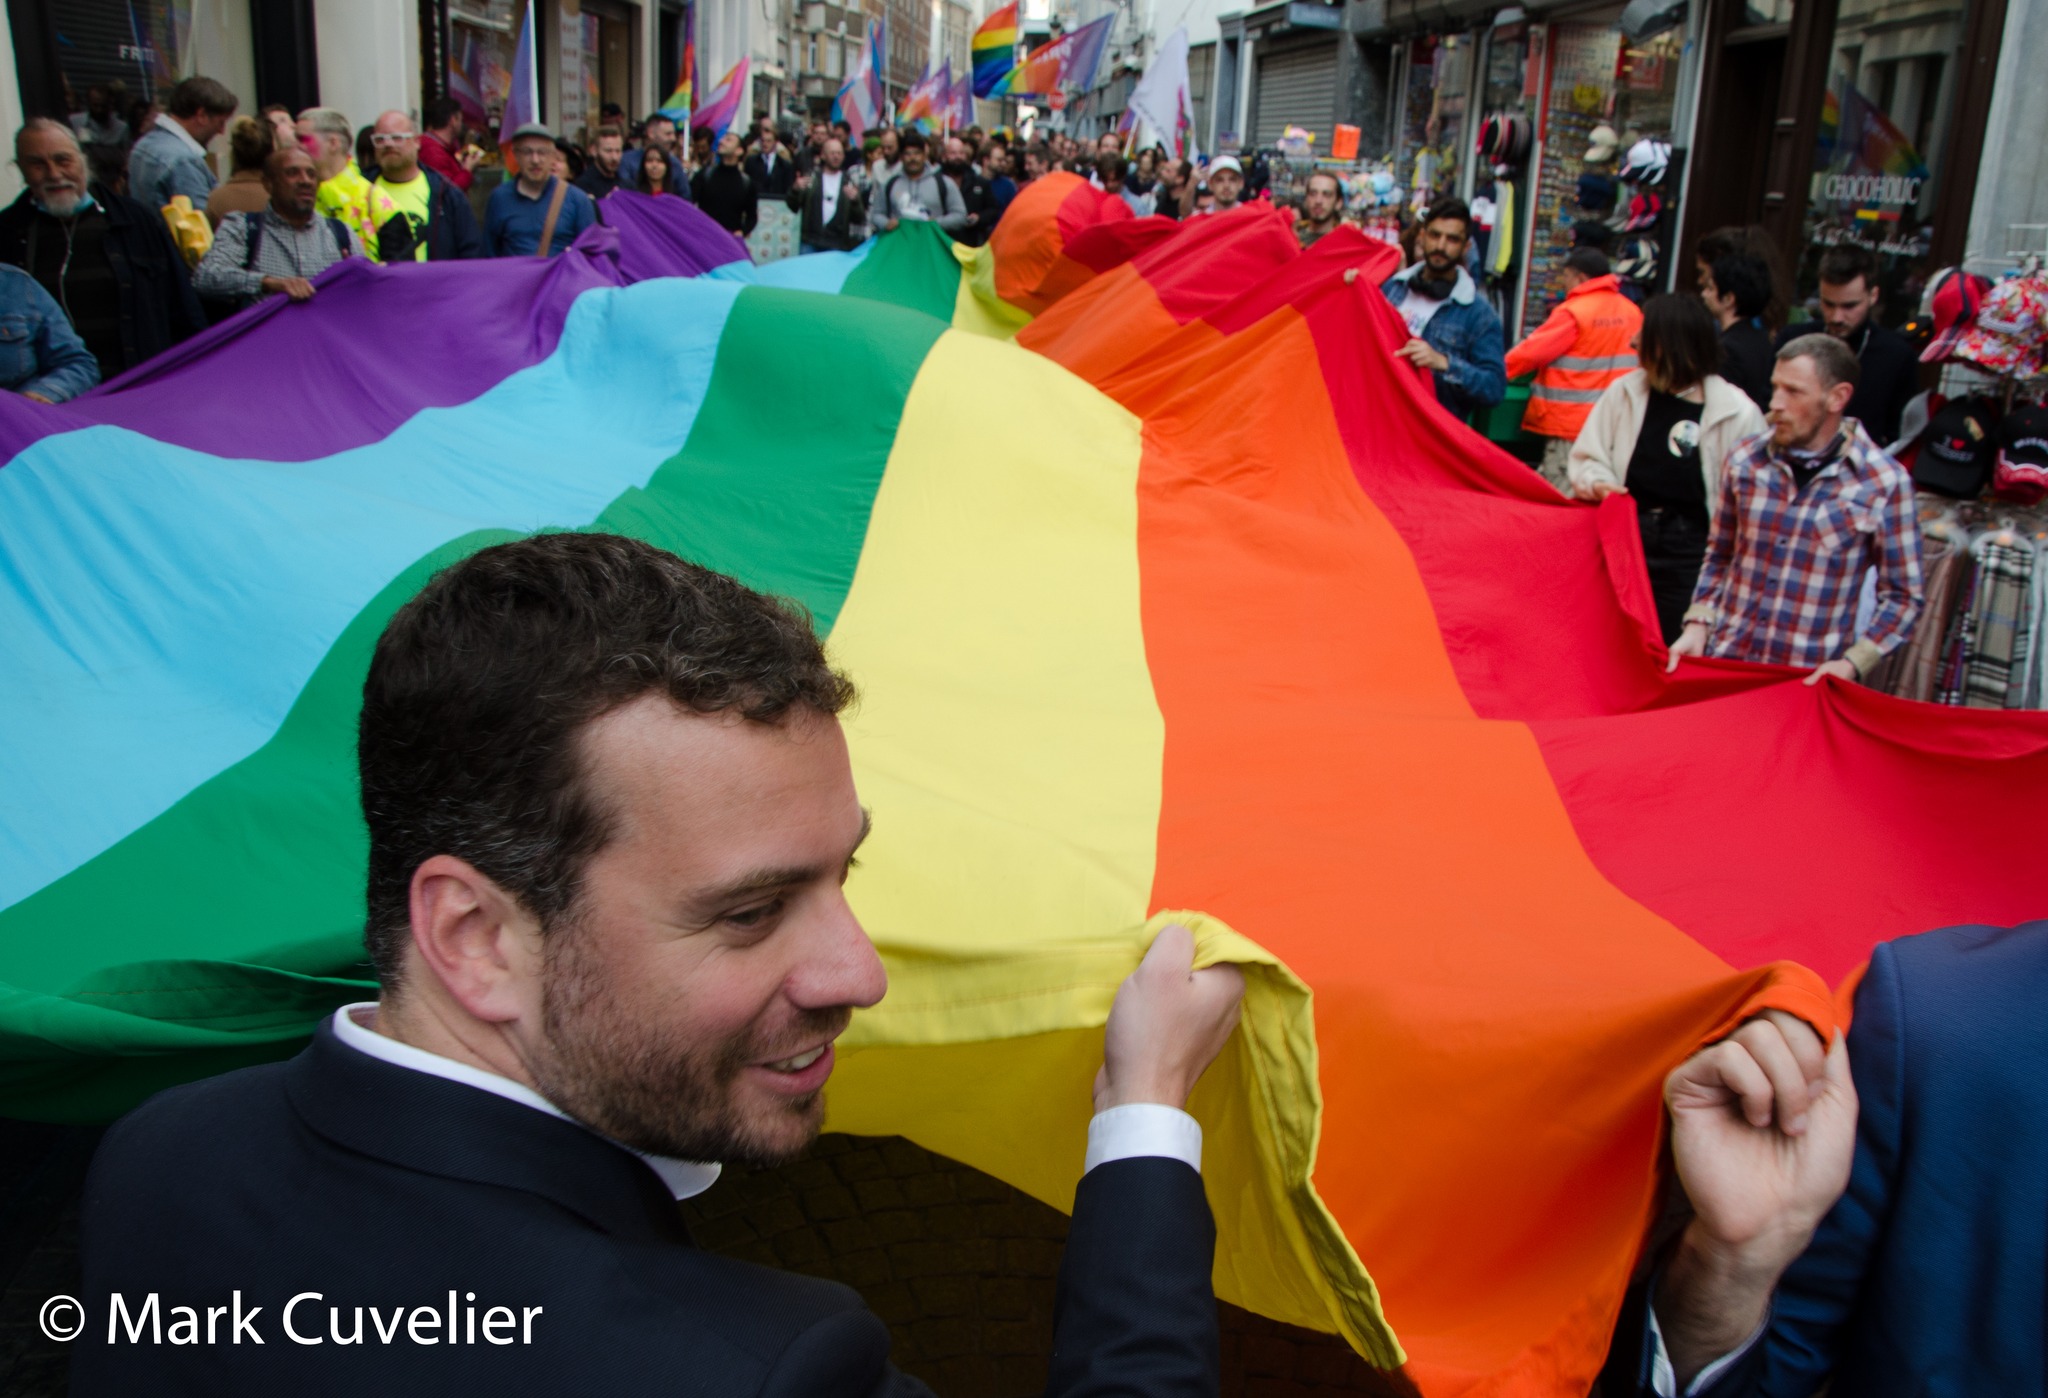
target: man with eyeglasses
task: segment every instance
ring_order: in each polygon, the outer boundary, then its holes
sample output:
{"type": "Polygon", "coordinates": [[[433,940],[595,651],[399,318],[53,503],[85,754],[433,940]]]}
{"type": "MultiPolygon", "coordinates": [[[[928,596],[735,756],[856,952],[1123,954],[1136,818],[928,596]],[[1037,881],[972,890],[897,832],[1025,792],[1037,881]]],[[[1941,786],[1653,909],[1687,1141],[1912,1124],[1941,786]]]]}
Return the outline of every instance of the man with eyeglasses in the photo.
{"type": "Polygon", "coordinates": [[[388,196],[396,211],[377,228],[378,260],[389,263],[410,258],[417,261],[466,259],[485,256],[483,238],[467,199],[452,183],[420,164],[421,142],[409,115],[395,109],[381,114],[374,125],[372,139],[380,169],[375,188],[388,196]]]}

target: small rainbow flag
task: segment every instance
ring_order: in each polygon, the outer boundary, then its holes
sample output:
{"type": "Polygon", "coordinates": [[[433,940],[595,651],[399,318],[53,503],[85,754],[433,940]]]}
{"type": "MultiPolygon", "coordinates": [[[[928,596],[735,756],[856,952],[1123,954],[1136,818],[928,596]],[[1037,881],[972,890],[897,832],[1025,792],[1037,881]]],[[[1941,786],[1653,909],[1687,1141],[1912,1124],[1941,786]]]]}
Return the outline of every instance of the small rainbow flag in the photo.
{"type": "Polygon", "coordinates": [[[1092,88],[1115,18],[1113,14],[1066,33],[1033,51],[997,84],[997,95],[1013,97],[1047,97],[1066,88],[1092,88]]]}
{"type": "Polygon", "coordinates": [[[970,42],[973,96],[988,97],[1015,65],[1015,54],[1018,37],[1018,4],[1013,0],[1009,4],[993,12],[974,33],[970,42]]]}

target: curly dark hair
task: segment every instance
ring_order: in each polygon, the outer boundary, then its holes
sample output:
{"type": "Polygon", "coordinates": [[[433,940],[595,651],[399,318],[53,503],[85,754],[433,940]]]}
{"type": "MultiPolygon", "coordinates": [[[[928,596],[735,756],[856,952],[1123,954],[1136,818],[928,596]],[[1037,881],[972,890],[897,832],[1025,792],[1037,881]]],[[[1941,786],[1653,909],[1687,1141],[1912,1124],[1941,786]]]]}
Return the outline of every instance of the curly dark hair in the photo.
{"type": "Polygon", "coordinates": [[[515,897],[546,927],[565,918],[577,900],[583,869],[612,835],[611,821],[581,770],[578,736],[591,721],[649,693],[663,693],[680,708],[700,713],[737,712],[749,721],[774,724],[797,712],[838,715],[855,697],[852,683],[831,668],[803,610],[642,542],[614,534],[548,534],[487,548],[440,572],[393,617],[377,643],[366,681],[357,739],[362,806],[369,835],[367,945],[386,991],[397,987],[410,934],[409,893],[414,870],[442,852],[467,861],[515,897]]]}

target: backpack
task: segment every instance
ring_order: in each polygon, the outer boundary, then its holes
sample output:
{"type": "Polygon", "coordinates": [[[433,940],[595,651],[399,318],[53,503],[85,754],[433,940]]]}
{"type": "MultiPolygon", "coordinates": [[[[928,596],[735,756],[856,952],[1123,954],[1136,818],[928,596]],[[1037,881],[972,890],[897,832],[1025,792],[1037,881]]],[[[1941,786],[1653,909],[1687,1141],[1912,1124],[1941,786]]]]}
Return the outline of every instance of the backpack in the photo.
{"type": "MultiPolygon", "coordinates": [[[[235,215],[242,218],[247,229],[247,245],[241,264],[241,270],[253,271],[261,251],[266,221],[260,213],[235,215]]],[[[225,297],[202,294],[197,298],[209,324],[218,324],[250,304],[240,297],[225,297]]],[[[343,259],[351,255],[346,227],[339,219],[323,215],[343,259]]]]}
{"type": "MultiPolygon", "coordinates": [[[[267,221],[259,214],[251,221],[245,216],[248,230],[246,250],[241,266],[242,270],[254,271],[263,243],[264,231],[267,221]]],[[[340,256],[345,259],[351,255],[347,229],[341,220],[331,216],[321,216],[334,239],[340,256]]]]}
{"type": "MultiPolygon", "coordinates": [[[[906,178],[900,171],[892,177],[884,187],[880,206],[885,216],[893,216],[893,188],[898,181],[906,178]]],[[[950,212],[947,202],[948,177],[940,170],[935,168],[930,171],[936,179],[940,194],[941,207],[938,216],[943,216],[950,212]]]]}

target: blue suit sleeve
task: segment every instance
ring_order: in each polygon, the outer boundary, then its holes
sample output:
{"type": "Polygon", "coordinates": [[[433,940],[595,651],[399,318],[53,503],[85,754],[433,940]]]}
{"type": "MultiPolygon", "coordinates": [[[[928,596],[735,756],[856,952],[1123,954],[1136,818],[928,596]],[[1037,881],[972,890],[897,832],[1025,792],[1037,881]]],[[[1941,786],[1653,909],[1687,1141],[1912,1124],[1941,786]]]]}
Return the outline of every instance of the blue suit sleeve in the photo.
{"type": "Polygon", "coordinates": [[[1785,1272],[1774,1295],[1768,1332],[1753,1361],[1740,1364],[1697,1398],[1752,1398],[1757,1395],[1815,1393],[1835,1371],[1845,1333],[1886,1221],[1898,1179],[1904,1058],[1904,1022],[1897,960],[1890,945],[1878,945],[1857,994],[1849,1047],[1859,1102],[1857,1142],[1850,1180],[1844,1195],[1823,1220],[1807,1250],[1785,1272]]]}
{"type": "Polygon", "coordinates": [[[17,387],[17,393],[33,393],[53,403],[64,402],[95,386],[101,380],[98,364],[53,298],[40,285],[31,282],[28,287],[28,299],[36,319],[34,350],[38,373],[35,377],[17,387]]]}
{"type": "Polygon", "coordinates": [[[1461,391],[1474,406],[1484,407],[1498,404],[1505,395],[1504,333],[1498,317],[1488,313],[1470,341],[1470,355],[1446,352],[1450,363],[1440,377],[1461,391]]]}

